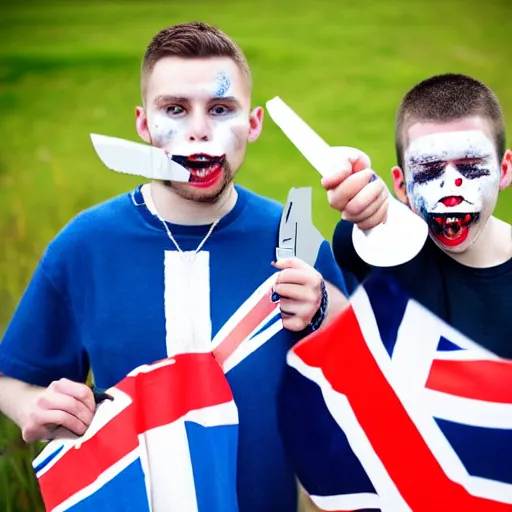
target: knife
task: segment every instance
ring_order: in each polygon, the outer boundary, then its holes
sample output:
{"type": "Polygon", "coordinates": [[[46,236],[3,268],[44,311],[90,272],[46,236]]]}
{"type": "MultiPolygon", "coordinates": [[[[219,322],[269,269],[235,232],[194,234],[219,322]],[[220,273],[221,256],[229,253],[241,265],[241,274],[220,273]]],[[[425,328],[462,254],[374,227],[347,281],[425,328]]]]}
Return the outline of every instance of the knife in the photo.
{"type": "Polygon", "coordinates": [[[190,171],[173,160],[171,156],[162,149],[147,145],[109,136],[94,134],[90,134],[92,143],[97,154],[106,167],[117,172],[132,175],[158,180],[169,180],[181,182],[188,182],[190,178],[190,171]]]}
{"type": "Polygon", "coordinates": [[[311,187],[302,187],[300,188],[292,188],[289,192],[286,204],[280,221],[278,246],[276,249],[276,258],[280,259],[294,257],[300,258],[311,266],[315,265],[320,247],[325,239],[314,225],[312,219],[312,191],[311,187]]]}
{"type": "MultiPolygon", "coordinates": [[[[428,235],[428,226],[424,220],[390,195],[387,221],[369,230],[361,230],[354,224],[352,238],[355,250],[361,259],[370,265],[378,267],[386,267],[399,265],[405,263],[415,257],[423,247],[428,235]]],[[[277,125],[316,170],[324,177],[336,172],[341,162],[333,161],[331,147],[290,108],[278,96],[265,103],[270,116],[277,125]]],[[[357,155],[357,150],[347,147],[342,149],[346,152],[347,159],[357,155]]]]}

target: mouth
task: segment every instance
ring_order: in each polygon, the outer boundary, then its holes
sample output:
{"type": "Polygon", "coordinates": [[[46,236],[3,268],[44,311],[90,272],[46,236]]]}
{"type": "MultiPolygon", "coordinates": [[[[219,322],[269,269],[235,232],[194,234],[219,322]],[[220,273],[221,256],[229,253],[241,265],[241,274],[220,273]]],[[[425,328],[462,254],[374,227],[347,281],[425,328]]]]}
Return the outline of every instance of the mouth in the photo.
{"type": "Polygon", "coordinates": [[[225,163],[225,155],[219,156],[214,156],[202,153],[185,156],[173,155],[172,160],[179,164],[190,172],[189,184],[201,187],[205,187],[210,186],[218,180],[222,173],[225,163]]]}
{"type": "Polygon", "coordinates": [[[479,219],[479,215],[478,211],[473,213],[429,213],[427,221],[433,235],[441,244],[450,247],[454,247],[463,243],[466,239],[468,235],[470,226],[479,219]]]}
{"type": "Polygon", "coordinates": [[[464,198],[461,196],[447,196],[449,197],[445,197],[440,200],[441,203],[448,207],[453,207],[457,206],[463,202],[464,198]]]}

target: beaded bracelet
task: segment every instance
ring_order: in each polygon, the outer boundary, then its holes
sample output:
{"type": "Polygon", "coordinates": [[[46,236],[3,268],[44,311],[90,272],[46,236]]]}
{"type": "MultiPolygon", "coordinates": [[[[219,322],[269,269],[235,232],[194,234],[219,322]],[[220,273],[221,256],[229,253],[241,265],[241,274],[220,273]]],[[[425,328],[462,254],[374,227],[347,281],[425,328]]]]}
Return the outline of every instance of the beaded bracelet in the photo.
{"type": "Polygon", "coordinates": [[[328,300],[328,295],[324,280],[323,279],[321,283],[322,297],[320,307],[313,317],[309,325],[310,329],[314,331],[318,330],[325,319],[327,315],[328,305],[329,301],[328,300]]]}

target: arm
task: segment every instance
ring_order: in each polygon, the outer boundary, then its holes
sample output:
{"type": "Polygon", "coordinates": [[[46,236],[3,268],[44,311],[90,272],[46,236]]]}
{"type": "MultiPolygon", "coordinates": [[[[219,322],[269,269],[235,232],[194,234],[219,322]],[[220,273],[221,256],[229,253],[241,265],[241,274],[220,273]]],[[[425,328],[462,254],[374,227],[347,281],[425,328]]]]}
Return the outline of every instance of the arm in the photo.
{"type": "Polygon", "coordinates": [[[95,410],[95,406],[93,394],[89,387],[84,384],[63,379],[59,381],[54,381],[48,388],[31,385],[13,378],[0,376],[0,410],[20,427],[23,438],[26,442],[31,442],[53,438],[66,430],[78,435],[83,435],[91,422],[95,410]]]}
{"type": "Polygon", "coordinates": [[[60,425],[78,434],[82,433],[91,420],[94,409],[93,392],[84,384],[88,371],[87,355],[80,343],[77,328],[69,304],[63,295],[57,264],[49,265],[50,271],[46,270],[40,262],[24,294],[0,344],[0,409],[21,428],[24,439],[29,442],[54,436],[56,428],[60,425]]]}

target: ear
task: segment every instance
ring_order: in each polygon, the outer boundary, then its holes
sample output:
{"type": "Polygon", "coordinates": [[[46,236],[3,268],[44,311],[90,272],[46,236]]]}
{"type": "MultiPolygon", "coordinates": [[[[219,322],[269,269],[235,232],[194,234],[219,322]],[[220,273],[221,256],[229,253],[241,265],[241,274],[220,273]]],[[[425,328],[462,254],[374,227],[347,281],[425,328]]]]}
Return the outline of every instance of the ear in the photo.
{"type": "Polygon", "coordinates": [[[507,188],[511,184],[512,180],[512,150],[508,149],[505,153],[504,157],[502,161],[501,167],[500,190],[507,188]]]}
{"type": "Polygon", "coordinates": [[[151,135],[148,126],[147,117],[145,113],[144,108],[140,106],[136,108],[136,126],[137,132],[141,139],[145,141],[146,143],[151,144],[151,135]]]}
{"type": "Polygon", "coordinates": [[[250,114],[250,119],[249,117],[250,125],[250,129],[248,137],[248,142],[255,142],[259,137],[261,133],[262,129],[264,113],[262,107],[256,107],[250,114]]]}
{"type": "Polygon", "coordinates": [[[406,191],[405,180],[404,174],[401,168],[397,166],[394,166],[391,171],[392,173],[392,179],[394,192],[398,200],[405,204],[408,204],[408,200],[406,191]]]}

